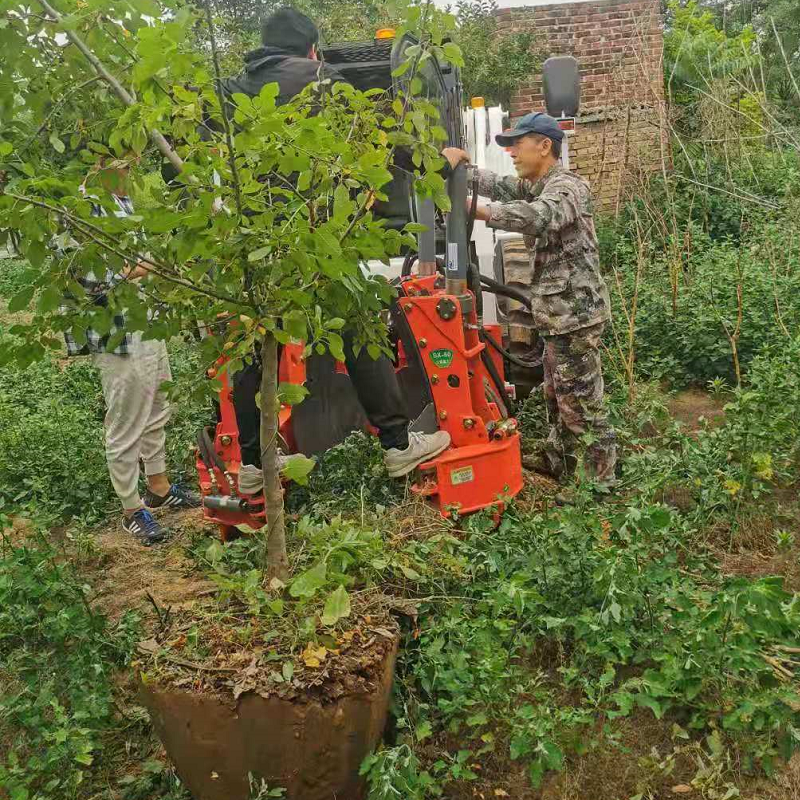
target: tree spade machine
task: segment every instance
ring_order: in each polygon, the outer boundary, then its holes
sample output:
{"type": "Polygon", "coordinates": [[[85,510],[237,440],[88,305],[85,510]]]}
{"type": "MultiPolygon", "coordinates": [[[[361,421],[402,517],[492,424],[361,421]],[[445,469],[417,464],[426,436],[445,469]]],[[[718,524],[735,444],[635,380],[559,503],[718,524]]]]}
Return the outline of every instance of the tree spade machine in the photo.
{"type": "MultiPolygon", "coordinates": [[[[427,226],[418,241],[418,252],[407,254],[394,281],[398,296],[390,309],[390,337],[395,353],[395,370],[406,400],[412,430],[427,432],[444,429],[451,435],[452,447],[420,467],[411,489],[434,504],[443,515],[464,514],[491,507],[498,511],[523,488],[520,437],[516,421],[510,414],[514,389],[505,382],[506,358],[500,326],[483,324],[482,305],[484,290],[529,303],[522,293],[479,274],[470,241],[473,215],[465,209],[468,191],[465,167],[456,169],[447,183],[452,209],[443,221],[431,202],[416,197],[412,176],[396,170],[387,191],[388,198],[378,210],[388,226],[401,228],[411,220],[427,226]]],[[[344,367],[328,355],[303,357],[303,346],[300,342],[282,348],[279,381],[304,385],[310,393],[300,405],[280,408],[279,426],[284,452],[319,455],[368,425],[344,367]]],[[[224,541],[235,536],[239,525],[257,529],[266,524],[264,494],[246,495],[237,490],[241,455],[231,386],[227,374],[222,372],[217,425],[202,429],[198,440],[197,463],[205,517],[219,526],[224,541]]],[[[409,35],[397,40],[382,37],[372,42],[330,46],[325,52],[325,58],[359,89],[382,88],[396,91],[403,86],[390,76],[414,40],[409,35]]],[[[450,146],[462,146],[460,77],[456,68],[428,60],[421,75],[429,99],[438,105],[450,146]]]]}

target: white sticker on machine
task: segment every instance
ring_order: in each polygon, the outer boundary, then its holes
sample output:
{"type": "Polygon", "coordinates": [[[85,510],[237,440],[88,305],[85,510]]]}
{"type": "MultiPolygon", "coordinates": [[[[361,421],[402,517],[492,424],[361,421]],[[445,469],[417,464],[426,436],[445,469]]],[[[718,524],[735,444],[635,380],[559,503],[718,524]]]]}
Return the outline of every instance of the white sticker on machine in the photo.
{"type": "Polygon", "coordinates": [[[472,466],[468,466],[452,470],[450,474],[451,482],[454,486],[468,483],[474,481],[474,471],[472,466]]]}
{"type": "Polygon", "coordinates": [[[449,271],[458,271],[458,242],[450,242],[447,247],[447,267],[449,271]]]}

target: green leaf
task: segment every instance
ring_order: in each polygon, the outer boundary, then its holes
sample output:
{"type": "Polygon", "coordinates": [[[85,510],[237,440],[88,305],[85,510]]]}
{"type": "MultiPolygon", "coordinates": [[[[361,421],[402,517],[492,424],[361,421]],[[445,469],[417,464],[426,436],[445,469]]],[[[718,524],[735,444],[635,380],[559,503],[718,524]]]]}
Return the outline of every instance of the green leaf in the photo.
{"type": "Polygon", "coordinates": [[[126,335],[126,331],[124,330],[118,330],[110,336],[106,345],[106,352],[110,353],[120,346],[126,335]]]}
{"type": "Polygon", "coordinates": [[[463,67],[464,63],[463,55],[459,46],[451,42],[443,44],[442,50],[446,59],[456,66],[463,67]]]}
{"type": "Polygon", "coordinates": [[[33,297],[35,289],[31,286],[24,288],[12,297],[8,304],[8,310],[11,312],[18,312],[26,309],[29,305],[33,297]]]}
{"type": "Polygon", "coordinates": [[[9,155],[13,152],[14,148],[11,142],[0,142],[0,157],[3,157],[9,155]]]}
{"type": "Polygon", "coordinates": [[[63,298],[62,293],[55,287],[49,285],[42,293],[38,302],[38,307],[41,312],[46,313],[51,312],[58,308],[63,298]]]}
{"type": "Polygon", "coordinates": [[[161,9],[158,3],[153,0],[131,0],[132,7],[140,13],[144,15],[156,18],[160,17],[161,13],[161,9]]]}
{"type": "Polygon", "coordinates": [[[400,77],[406,73],[410,69],[412,65],[412,59],[409,58],[397,67],[392,73],[392,77],[400,77]]]}
{"type": "Polygon", "coordinates": [[[547,754],[546,761],[548,768],[555,771],[560,771],[563,766],[563,751],[553,742],[547,741],[543,743],[543,748],[547,754]]]}
{"type": "Polygon", "coordinates": [[[219,541],[215,540],[206,550],[205,556],[213,565],[222,560],[225,550],[219,541]]]}
{"type": "Polygon", "coordinates": [[[344,351],[344,345],[342,337],[332,331],[328,333],[328,348],[332,356],[339,362],[344,362],[346,359],[344,351]]]}
{"type": "Polygon", "coordinates": [[[271,245],[265,246],[253,251],[248,254],[248,261],[253,262],[258,261],[266,257],[271,253],[273,249],[271,245]]]}
{"type": "Polygon", "coordinates": [[[431,736],[433,732],[432,727],[430,722],[426,720],[417,726],[415,730],[415,737],[419,742],[423,741],[431,736]]]}
{"type": "Polygon", "coordinates": [[[665,710],[656,699],[651,696],[642,694],[638,694],[636,697],[636,701],[639,706],[651,709],[657,719],[661,719],[665,710]]]}
{"type": "Polygon", "coordinates": [[[314,459],[297,454],[291,457],[281,471],[282,476],[288,480],[292,481],[301,485],[306,485],[308,476],[316,464],[314,459]]]}
{"type": "Polygon", "coordinates": [[[288,405],[296,405],[300,403],[309,395],[309,391],[305,386],[298,384],[284,383],[280,383],[278,389],[278,396],[281,403],[288,405]]]}
{"type": "Polygon", "coordinates": [[[305,314],[299,310],[294,310],[283,316],[283,322],[284,328],[291,338],[300,341],[306,340],[307,331],[307,319],[305,314]]]}
{"type": "Polygon", "coordinates": [[[290,681],[294,674],[294,665],[292,661],[286,661],[282,666],[282,675],[285,681],[290,681]]]}
{"type": "Polygon", "coordinates": [[[54,149],[59,153],[64,153],[65,149],[65,146],[62,140],[54,133],[52,133],[49,138],[49,140],[54,149]]]}
{"type": "Polygon", "coordinates": [[[541,786],[544,776],[545,769],[543,761],[540,757],[532,761],[529,767],[529,777],[532,786],[537,789],[541,786]]]}
{"type": "Polygon", "coordinates": [[[416,581],[421,580],[422,575],[412,568],[405,565],[399,565],[402,572],[407,579],[416,581]]]}
{"type": "Polygon", "coordinates": [[[303,573],[293,580],[289,592],[293,598],[309,598],[314,596],[320,588],[324,586],[326,581],[327,571],[326,562],[320,561],[310,569],[303,573]]]}
{"type": "Polygon", "coordinates": [[[343,585],[340,585],[334,592],[330,594],[326,601],[321,619],[322,624],[328,626],[334,625],[340,620],[350,615],[351,611],[351,603],[349,595],[343,585]]]}

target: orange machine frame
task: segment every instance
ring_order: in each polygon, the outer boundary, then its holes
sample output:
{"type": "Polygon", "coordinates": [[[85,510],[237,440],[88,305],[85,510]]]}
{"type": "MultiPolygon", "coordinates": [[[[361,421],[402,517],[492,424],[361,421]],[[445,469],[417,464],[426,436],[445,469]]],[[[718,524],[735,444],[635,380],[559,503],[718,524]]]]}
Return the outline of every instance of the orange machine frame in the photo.
{"type": "MultiPolygon", "coordinates": [[[[520,440],[516,420],[504,416],[482,355],[487,346],[481,341],[473,294],[460,297],[446,294],[442,277],[413,275],[400,280],[399,310],[408,323],[416,353],[410,354],[400,343],[398,369],[403,369],[409,358],[419,357],[440,428],[450,433],[452,444],[448,450],[420,467],[420,478],[411,489],[436,505],[444,516],[470,513],[490,506],[501,512],[507,500],[520,492],[523,486],[520,440]]],[[[264,494],[249,496],[238,493],[238,474],[242,459],[230,381],[222,358],[208,374],[220,382],[220,413],[213,439],[214,451],[224,470],[217,464],[207,465],[198,451],[197,466],[206,519],[219,525],[223,541],[235,537],[239,525],[258,528],[265,524],[264,494]]],[[[284,346],[279,369],[281,382],[304,384],[306,376],[302,345],[284,346]]],[[[290,406],[281,407],[278,427],[289,452],[295,452],[290,406]]],[[[498,374],[503,375],[502,357],[489,350],[498,374]]],[[[496,339],[500,338],[499,326],[486,328],[496,339]]]]}

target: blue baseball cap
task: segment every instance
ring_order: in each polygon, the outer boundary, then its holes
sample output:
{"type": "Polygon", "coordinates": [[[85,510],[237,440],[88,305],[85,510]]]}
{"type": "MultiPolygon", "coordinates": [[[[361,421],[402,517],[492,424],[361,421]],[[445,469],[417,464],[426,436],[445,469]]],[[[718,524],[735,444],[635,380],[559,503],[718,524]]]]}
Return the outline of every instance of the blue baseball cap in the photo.
{"type": "Polygon", "coordinates": [[[518,119],[513,128],[502,133],[495,137],[497,144],[502,147],[510,147],[519,139],[528,134],[537,134],[545,136],[555,141],[562,142],[565,133],[560,128],[556,119],[542,112],[528,114],[518,119]]]}

